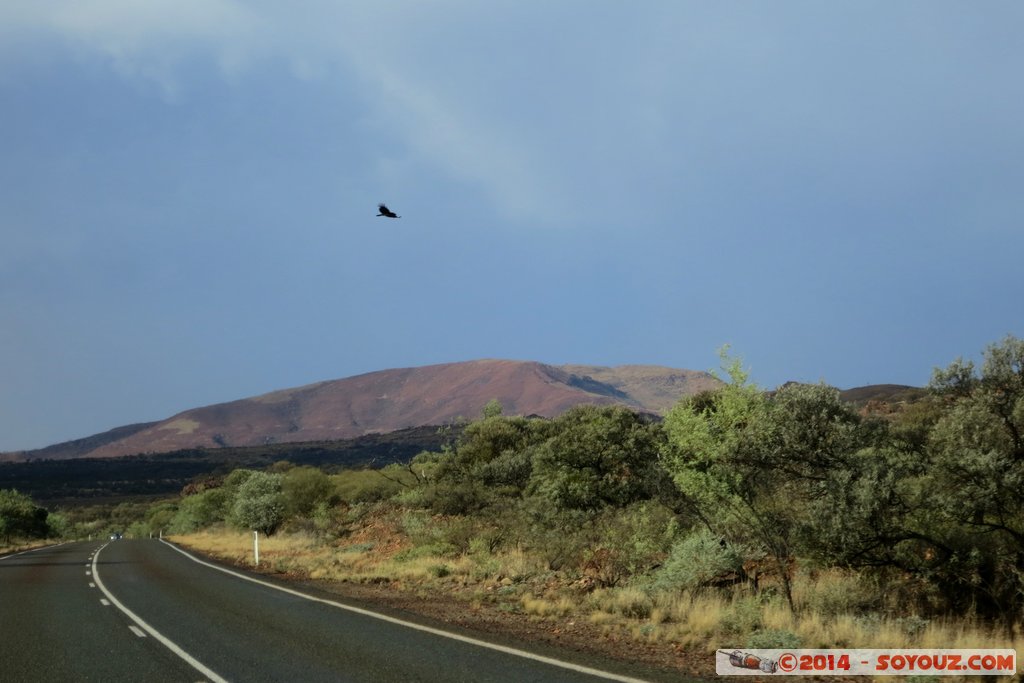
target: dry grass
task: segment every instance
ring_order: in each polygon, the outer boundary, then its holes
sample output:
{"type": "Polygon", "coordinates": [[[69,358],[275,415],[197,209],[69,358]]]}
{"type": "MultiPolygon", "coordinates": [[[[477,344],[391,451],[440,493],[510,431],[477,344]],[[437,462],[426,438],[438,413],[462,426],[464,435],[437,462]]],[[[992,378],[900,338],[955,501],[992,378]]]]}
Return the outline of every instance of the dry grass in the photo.
{"type": "Polygon", "coordinates": [[[544,617],[564,617],[573,614],[576,610],[576,602],[567,597],[563,597],[556,600],[551,600],[543,598],[533,598],[525,595],[522,599],[523,611],[528,614],[544,617]]]}
{"type": "MultiPolygon", "coordinates": [[[[327,543],[305,534],[260,537],[261,570],[287,573],[316,579],[359,582],[386,582],[408,591],[441,590],[477,610],[487,603],[543,619],[562,620],[576,618],[639,641],[672,643],[691,649],[712,651],[720,647],[750,647],[766,638],[786,638],[789,645],[810,648],[1013,648],[1024,652],[1024,637],[1013,638],[970,620],[926,620],[913,617],[900,619],[884,617],[858,608],[865,591],[854,575],[836,571],[798,577],[793,590],[799,610],[795,616],[781,599],[752,595],[746,587],[737,587],[732,595],[719,592],[657,593],[630,586],[600,589],[584,594],[567,579],[553,578],[540,560],[518,549],[496,554],[468,553],[456,556],[432,553],[429,548],[412,548],[396,526],[377,522],[375,530],[357,533],[341,541],[327,543]]],[[[219,529],[170,538],[175,542],[225,560],[251,566],[253,562],[252,535],[219,529]]]]}
{"type": "Polygon", "coordinates": [[[55,544],[56,541],[49,539],[39,539],[31,541],[9,543],[8,545],[0,544],[0,556],[8,555],[55,544]]]}

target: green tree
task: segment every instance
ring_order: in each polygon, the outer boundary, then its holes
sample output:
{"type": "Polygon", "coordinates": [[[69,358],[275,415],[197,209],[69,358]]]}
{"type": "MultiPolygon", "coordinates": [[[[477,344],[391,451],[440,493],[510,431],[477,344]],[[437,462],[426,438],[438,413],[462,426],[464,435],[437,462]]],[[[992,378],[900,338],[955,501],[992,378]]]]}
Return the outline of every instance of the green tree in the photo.
{"type": "Polygon", "coordinates": [[[170,502],[162,502],[152,506],[146,511],[145,515],[146,525],[151,533],[158,534],[164,531],[170,532],[173,520],[177,511],[177,504],[170,502]]]}
{"type": "Polygon", "coordinates": [[[947,403],[947,410],[933,428],[928,446],[931,458],[930,479],[935,492],[934,509],[949,524],[945,544],[949,563],[961,569],[957,589],[971,594],[980,612],[1010,619],[1024,607],[1024,436],[1024,341],[1008,335],[1002,342],[988,346],[980,372],[970,361],[957,360],[946,369],[935,370],[930,388],[947,403]]]}
{"type": "Polygon", "coordinates": [[[658,460],[662,434],[658,426],[630,409],[619,406],[580,405],[571,409],[552,422],[552,435],[535,449],[529,491],[549,501],[557,507],[569,509],[592,510],[610,505],[620,507],[651,497],[660,464],[658,460]]]}
{"type": "Polygon", "coordinates": [[[857,415],[840,401],[837,389],[823,385],[787,385],[771,395],[749,382],[740,360],[731,358],[723,351],[723,365],[731,381],[719,391],[681,401],[666,417],[664,425],[669,441],[664,451],[664,460],[682,494],[694,504],[707,528],[729,544],[761,552],[781,579],[784,596],[794,611],[791,580],[792,565],[813,521],[809,509],[828,495],[831,479],[844,469],[869,438],[857,415]]]}
{"type": "Polygon", "coordinates": [[[482,416],[484,419],[501,416],[503,412],[503,407],[500,401],[496,398],[489,401],[484,407],[482,412],[482,416]]]}
{"type": "Polygon", "coordinates": [[[284,520],[285,501],[282,492],[282,475],[256,471],[246,477],[237,490],[231,512],[231,518],[235,525],[247,529],[259,531],[267,535],[272,535],[284,520]]]}
{"type": "Polygon", "coordinates": [[[896,419],[890,428],[829,473],[821,494],[807,510],[805,551],[823,561],[867,569],[884,576],[887,569],[932,588],[942,600],[935,607],[961,613],[971,611],[1012,624],[1024,607],[1024,457],[1019,438],[1024,425],[1023,343],[1010,337],[986,349],[982,367],[960,360],[934,372],[930,396],[896,419]]]}
{"type": "Polygon", "coordinates": [[[499,415],[483,418],[468,425],[454,446],[446,449],[442,453],[422,454],[413,461],[412,471],[422,477],[421,486],[416,495],[422,503],[441,513],[450,514],[461,514],[478,510],[491,504],[498,498],[518,496],[528,483],[531,470],[530,448],[546,438],[550,421],[517,417],[504,417],[499,415]]]}
{"type": "Polygon", "coordinates": [[[44,508],[35,505],[30,496],[11,489],[1,489],[0,494],[0,535],[6,544],[10,543],[13,538],[21,537],[26,538],[44,538],[47,534],[48,528],[46,524],[48,513],[44,508]]]}
{"type": "Polygon", "coordinates": [[[228,510],[228,503],[227,492],[222,488],[214,488],[183,498],[180,502],[175,513],[168,526],[169,533],[189,533],[212,526],[217,523],[225,521],[228,510]]]}
{"type": "Polygon", "coordinates": [[[281,485],[285,508],[285,515],[290,516],[310,517],[317,505],[321,503],[332,503],[336,497],[335,487],[329,476],[318,468],[309,466],[297,466],[289,469],[283,473],[281,485]]]}

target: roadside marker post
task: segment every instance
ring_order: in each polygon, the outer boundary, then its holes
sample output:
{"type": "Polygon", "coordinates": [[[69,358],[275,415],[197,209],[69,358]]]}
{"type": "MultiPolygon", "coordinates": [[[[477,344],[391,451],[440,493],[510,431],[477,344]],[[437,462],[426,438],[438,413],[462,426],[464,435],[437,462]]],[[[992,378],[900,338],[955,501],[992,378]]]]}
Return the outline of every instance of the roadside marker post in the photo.
{"type": "Polygon", "coordinates": [[[255,566],[259,566],[259,552],[258,531],[254,531],[254,554],[255,566]]]}

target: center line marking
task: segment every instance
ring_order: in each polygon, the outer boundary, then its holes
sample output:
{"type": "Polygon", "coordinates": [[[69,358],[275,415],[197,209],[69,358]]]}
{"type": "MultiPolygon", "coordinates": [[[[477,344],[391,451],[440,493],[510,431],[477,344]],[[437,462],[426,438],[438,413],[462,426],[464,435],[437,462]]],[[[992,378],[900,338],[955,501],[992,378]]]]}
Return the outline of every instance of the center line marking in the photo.
{"type": "Polygon", "coordinates": [[[175,643],[163,635],[133,612],[122,603],[109,591],[101,580],[97,565],[99,553],[109,544],[104,544],[97,552],[93,559],[93,570],[95,574],[95,580],[99,588],[110,601],[115,606],[130,618],[137,626],[132,625],[128,626],[140,637],[145,637],[146,632],[186,662],[201,673],[212,683],[228,683],[225,679],[217,674],[190,655],[175,643]],[[145,632],[140,634],[139,630],[145,632]]]}
{"type": "Polygon", "coordinates": [[[146,637],[146,633],[138,627],[134,625],[129,625],[129,628],[137,637],[144,638],[146,637]]]}
{"type": "Polygon", "coordinates": [[[111,603],[107,600],[105,598],[101,598],[100,603],[105,606],[109,606],[111,603]]]}

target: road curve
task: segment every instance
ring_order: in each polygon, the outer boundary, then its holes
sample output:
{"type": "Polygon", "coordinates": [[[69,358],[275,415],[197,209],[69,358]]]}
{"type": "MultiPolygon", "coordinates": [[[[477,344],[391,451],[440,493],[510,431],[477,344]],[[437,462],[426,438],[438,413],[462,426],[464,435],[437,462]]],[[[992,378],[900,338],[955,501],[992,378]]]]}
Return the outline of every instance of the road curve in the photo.
{"type": "Polygon", "coordinates": [[[0,680],[11,683],[24,683],[64,681],[174,681],[185,683],[200,680],[195,670],[154,640],[136,636],[121,613],[107,603],[92,578],[91,556],[102,544],[93,542],[58,545],[0,558],[0,680]]]}
{"type": "Polygon", "coordinates": [[[438,630],[348,607],[332,599],[310,596],[250,574],[236,572],[192,557],[168,544],[153,540],[123,541],[69,544],[0,559],[0,656],[5,680],[20,681],[191,681],[386,682],[390,681],[555,682],[637,681],[629,676],[590,670],[585,666],[547,659],[438,630]],[[18,632],[13,642],[6,634],[18,632]]]}

